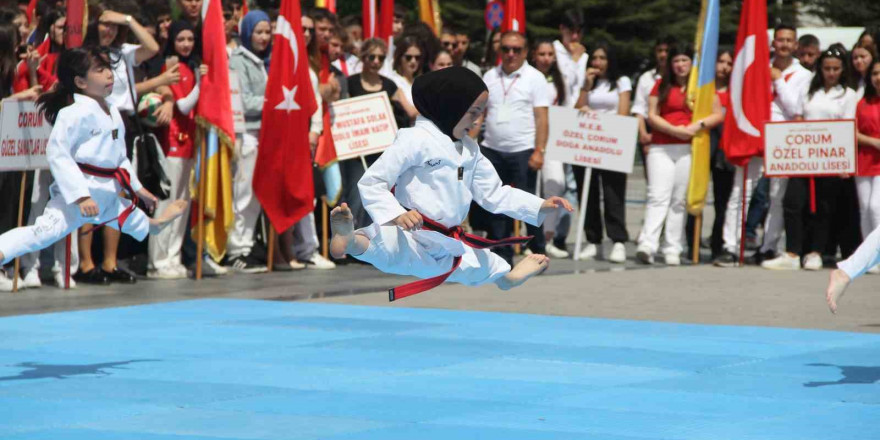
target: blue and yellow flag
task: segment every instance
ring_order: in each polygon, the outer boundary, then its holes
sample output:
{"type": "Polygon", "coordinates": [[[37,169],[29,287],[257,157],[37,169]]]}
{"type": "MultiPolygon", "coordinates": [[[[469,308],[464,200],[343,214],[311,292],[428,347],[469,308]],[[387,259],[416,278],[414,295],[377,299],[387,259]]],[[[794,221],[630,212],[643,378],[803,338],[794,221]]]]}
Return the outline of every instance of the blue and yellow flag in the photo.
{"type": "MultiPolygon", "coordinates": [[[[233,224],[232,173],[231,174],[229,149],[219,142],[217,130],[213,127],[206,130],[199,127],[196,134],[196,143],[206,149],[205,186],[204,204],[205,250],[218,263],[226,253],[227,233],[233,224]]],[[[192,234],[194,239],[199,236],[197,230],[199,206],[198,206],[201,170],[200,158],[197,157],[192,183],[193,202],[192,207],[192,234]]]]}
{"type": "MultiPolygon", "coordinates": [[[[715,67],[717,55],[720,18],[720,9],[719,0],[702,0],[701,12],[696,36],[695,57],[688,85],[688,98],[693,110],[693,121],[700,121],[712,114],[715,97],[715,67]]],[[[710,160],[711,152],[709,131],[702,130],[692,139],[692,161],[687,196],[687,211],[693,215],[700,215],[704,207],[710,176],[710,160]]]]}

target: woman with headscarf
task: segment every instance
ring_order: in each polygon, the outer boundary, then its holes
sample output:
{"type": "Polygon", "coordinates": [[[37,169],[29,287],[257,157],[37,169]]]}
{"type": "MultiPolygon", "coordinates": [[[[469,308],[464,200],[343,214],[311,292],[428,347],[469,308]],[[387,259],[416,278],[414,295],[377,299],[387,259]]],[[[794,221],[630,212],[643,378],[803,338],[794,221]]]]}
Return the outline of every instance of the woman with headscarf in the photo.
{"type": "Polygon", "coordinates": [[[539,226],[548,212],[560,208],[572,210],[567,201],[556,196],[546,200],[502,184],[497,172],[468,133],[487,106],[488,91],[484,81],[464,67],[452,67],[418,77],[413,84],[413,101],[420,113],[414,127],[399,130],[396,140],[368,170],[358,184],[363,202],[374,223],[354,231],[352,212],[345,203],[331,212],[331,222],[334,235],[331,241],[331,253],[339,259],[346,254],[375,266],[383,272],[420,277],[422,280],[392,289],[389,296],[393,300],[433,288],[447,280],[469,285],[478,285],[492,282],[504,290],[517,286],[546,269],[550,260],[544,255],[534,254],[527,257],[513,268],[502,258],[486,249],[494,246],[521,243],[529,239],[515,238],[495,242],[464,233],[459,226],[466,218],[472,199],[490,212],[507,215],[539,226]]]}
{"type": "Polygon", "coordinates": [[[235,155],[237,160],[234,167],[233,190],[233,199],[234,225],[229,234],[227,245],[228,265],[237,271],[247,273],[257,273],[264,272],[268,269],[251,255],[255,225],[261,208],[252,188],[252,179],[256,163],[259,134],[267,80],[272,38],[270,20],[269,16],[263,11],[255,10],[249,12],[241,21],[239,34],[241,38],[241,45],[234,49],[230,57],[229,68],[236,73],[239,80],[244,112],[246,130],[241,141],[236,143],[239,148],[235,155]]]}
{"type": "MultiPolygon", "coordinates": [[[[157,203],[160,211],[178,199],[189,200],[189,177],[194,164],[195,148],[193,140],[196,128],[194,110],[200,95],[200,77],[207,74],[207,66],[202,64],[194,52],[196,38],[194,26],[187,21],[179,20],[171,24],[164,55],[166,60],[162,71],[177,66],[180,77],[179,82],[170,86],[173,95],[174,109],[173,116],[167,128],[163,130],[162,146],[167,159],[165,173],[171,182],[170,197],[157,203]]],[[[185,215],[176,219],[160,233],[149,238],[149,254],[148,277],[164,279],[178,279],[187,277],[187,272],[181,261],[181,251],[188,221],[185,215]]]]}

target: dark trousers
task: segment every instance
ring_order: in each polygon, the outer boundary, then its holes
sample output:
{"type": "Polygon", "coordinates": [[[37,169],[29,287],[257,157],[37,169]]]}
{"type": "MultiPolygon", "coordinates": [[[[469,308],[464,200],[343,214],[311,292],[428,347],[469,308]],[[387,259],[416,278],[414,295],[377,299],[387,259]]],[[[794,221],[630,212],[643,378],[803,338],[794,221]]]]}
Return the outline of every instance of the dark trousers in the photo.
{"type": "MultiPolygon", "coordinates": [[[[586,238],[589,243],[600,244],[603,238],[603,217],[605,231],[612,241],[624,243],[629,240],[625,218],[625,203],[627,175],[622,173],[593,169],[591,173],[591,178],[586,211],[585,228],[586,238]]],[[[580,200],[584,184],[584,167],[574,166],[574,173],[577,184],[578,196],[580,200]]]]}
{"type": "MultiPolygon", "coordinates": [[[[481,148],[481,152],[494,166],[503,184],[534,194],[536,190],[536,184],[537,172],[528,167],[528,161],[534,150],[530,149],[522,152],[512,153],[506,153],[486,148],[481,148]]],[[[513,219],[505,215],[493,215],[489,223],[488,238],[495,240],[510,237],[513,229],[513,219]]],[[[527,234],[535,237],[528,244],[529,249],[536,253],[544,253],[545,243],[543,228],[526,224],[527,234]]],[[[514,250],[509,245],[492,249],[497,254],[502,257],[511,264],[514,250]]]]}
{"type": "MultiPolygon", "coordinates": [[[[363,165],[359,158],[339,162],[342,184],[342,193],[340,203],[346,202],[353,213],[354,223],[356,229],[370,225],[372,221],[369,215],[364,208],[359,192],[357,184],[363,176],[365,172],[363,165]]],[[[364,156],[368,166],[377,160],[380,154],[364,156]]]]}
{"type": "Polygon", "coordinates": [[[746,236],[749,238],[757,238],[757,229],[759,225],[763,224],[770,205],[769,194],[769,179],[763,176],[756,186],[749,204],[749,208],[746,221],[746,236]]]}
{"type": "Polygon", "coordinates": [[[793,178],[789,180],[783,204],[786,238],[786,251],[800,255],[813,252],[821,253],[826,249],[831,233],[831,227],[835,212],[836,198],[840,192],[843,183],[842,179],[835,177],[815,178],[816,213],[810,213],[810,178],[793,178]]]}
{"type": "Polygon", "coordinates": [[[712,233],[710,245],[713,259],[719,256],[723,253],[723,229],[727,205],[734,182],[735,170],[720,169],[716,168],[712,170],[713,192],[715,216],[712,229],[712,233]]]}
{"type": "Polygon", "coordinates": [[[825,250],[822,254],[836,256],[838,246],[843,259],[848,258],[855,250],[862,241],[857,190],[855,186],[855,179],[841,179],[837,193],[831,197],[835,205],[833,209],[834,214],[830,228],[830,236],[825,250]]]}

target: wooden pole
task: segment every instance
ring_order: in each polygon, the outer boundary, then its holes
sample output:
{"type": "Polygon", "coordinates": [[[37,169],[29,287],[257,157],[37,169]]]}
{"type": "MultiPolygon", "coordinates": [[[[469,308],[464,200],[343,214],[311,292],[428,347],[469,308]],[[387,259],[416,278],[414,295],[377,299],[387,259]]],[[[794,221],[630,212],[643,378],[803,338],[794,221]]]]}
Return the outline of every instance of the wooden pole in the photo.
{"type": "MultiPolygon", "coordinates": [[[[27,175],[27,171],[22,171],[21,180],[20,196],[18,208],[18,214],[17,225],[19,228],[23,226],[23,216],[27,175]]],[[[20,258],[16,257],[14,260],[13,289],[13,293],[18,291],[18,286],[20,267],[20,258]]]]}
{"type": "Polygon", "coordinates": [[[267,252],[267,268],[268,272],[273,272],[274,262],[275,243],[277,239],[277,235],[275,230],[271,223],[267,221],[269,223],[268,227],[267,252]]]}
{"type": "MultiPolygon", "coordinates": [[[[520,236],[520,231],[521,227],[520,222],[519,220],[514,220],[514,224],[513,226],[514,230],[513,232],[513,236],[520,236]]],[[[514,254],[518,255],[522,253],[522,248],[520,244],[515,244],[514,247],[514,254]]]]}
{"type": "Polygon", "coordinates": [[[694,233],[693,242],[693,251],[692,260],[695,264],[699,263],[700,257],[701,228],[702,214],[695,217],[694,233]]]}
{"type": "Polygon", "coordinates": [[[329,258],[328,249],[329,238],[328,229],[328,205],[325,197],[322,197],[322,254],[324,258],[329,258]]]}
{"type": "Polygon", "coordinates": [[[64,289],[69,291],[70,287],[71,274],[70,270],[72,246],[72,240],[73,234],[77,233],[77,231],[74,231],[66,237],[65,242],[65,266],[64,271],[65,275],[64,284],[64,289]]]}
{"type": "Polygon", "coordinates": [[[739,256],[739,262],[740,266],[744,266],[744,257],[746,237],[746,224],[747,208],[746,210],[747,202],[747,196],[748,172],[749,164],[747,161],[743,168],[743,181],[742,190],[741,217],[740,243],[739,256]]]}
{"type": "Polygon", "coordinates": [[[198,202],[199,206],[197,218],[197,238],[196,242],[197,248],[196,271],[195,276],[196,280],[202,280],[202,269],[205,235],[204,217],[205,213],[205,196],[207,185],[205,181],[206,171],[206,158],[207,138],[204,134],[202,137],[199,147],[199,181],[198,202]]]}

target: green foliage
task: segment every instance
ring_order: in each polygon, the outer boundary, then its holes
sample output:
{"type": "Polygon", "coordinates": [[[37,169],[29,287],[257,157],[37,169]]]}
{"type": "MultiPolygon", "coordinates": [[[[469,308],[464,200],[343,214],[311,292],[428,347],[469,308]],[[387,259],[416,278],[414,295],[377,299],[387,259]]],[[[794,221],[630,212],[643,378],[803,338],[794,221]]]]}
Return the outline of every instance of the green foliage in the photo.
{"type": "Polygon", "coordinates": [[[849,26],[880,27],[880,1],[874,0],[803,0],[804,6],[820,17],[833,23],[840,26],[849,26]]]}

